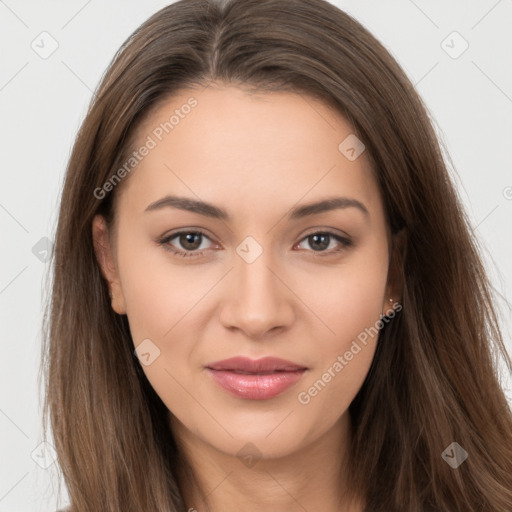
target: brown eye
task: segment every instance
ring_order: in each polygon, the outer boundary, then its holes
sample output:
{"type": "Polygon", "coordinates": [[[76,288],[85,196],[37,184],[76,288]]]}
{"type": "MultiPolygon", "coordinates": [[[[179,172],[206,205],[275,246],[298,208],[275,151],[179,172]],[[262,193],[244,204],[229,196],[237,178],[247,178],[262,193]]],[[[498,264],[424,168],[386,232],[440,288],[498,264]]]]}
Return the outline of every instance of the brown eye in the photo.
{"type": "Polygon", "coordinates": [[[189,250],[197,250],[201,244],[201,239],[203,235],[200,233],[187,233],[178,235],[179,242],[184,249],[189,250]]]}
{"type": "Polygon", "coordinates": [[[320,231],[318,232],[310,233],[303,238],[301,242],[306,241],[308,246],[312,249],[312,252],[319,253],[318,255],[321,256],[339,252],[352,245],[352,241],[335,233],[327,231],[320,231]],[[330,247],[332,248],[326,251],[330,247]]]}
{"type": "Polygon", "coordinates": [[[204,239],[210,239],[206,234],[201,231],[191,231],[184,231],[176,232],[163,238],[164,239],[159,240],[159,244],[163,246],[167,250],[178,256],[182,256],[185,257],[202,255],[203,253],[208,247],[201,247],[204,239]],[[170,242],[175,239],[177,240],[173,243],[170,242]]]}
{"type": "Polygon", "coordinates": [[[330,235],[323,233],[319,233],[317,234],[310,235],[307,237],[310,246],[315,250],[322,250],[326,249],[329,245],[330,239],[330,235]]]}

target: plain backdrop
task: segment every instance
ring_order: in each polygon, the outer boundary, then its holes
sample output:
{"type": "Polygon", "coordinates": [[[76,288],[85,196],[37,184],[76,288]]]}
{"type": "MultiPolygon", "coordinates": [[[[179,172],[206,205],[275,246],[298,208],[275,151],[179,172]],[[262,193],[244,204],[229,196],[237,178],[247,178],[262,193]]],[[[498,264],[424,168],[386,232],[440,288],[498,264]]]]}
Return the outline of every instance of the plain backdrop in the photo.
{"type": "MultiPolygon", "coordinates": [[[[0,512],[56,511],[58,494],[56,463],[52,464],[51,450],[42,451],[40,395],[37,378],[40,355],[42,306],[46,256],[51,249],[63,176],[75,136],[96,85],[119,46],[149,16],[170,2],[155,0],[112,0],[104,3],[97,0],[24,1],[0,0],[0,178],[1,269],[0,274],[1,351],[0,360],[0,512]]],[[[512,0],[449,1],[431,0],[355,0],[333,2],[365,25],[398,60],[425,101],[436,124],[437,131],[455,166],[451,171],[472,222],[475,235],[485,249],[484,258],[500,299],[501,320],[508,348],[512,352],[509,303],[512,285],[512,240],[509,232],[512,218],[512,60],[512,0]]],[[[507,374],[503,383],[512,405],[512,382],[507,374]]],[[[67,502],[66,488],[62,488],[60,506],[67,502]]]]}

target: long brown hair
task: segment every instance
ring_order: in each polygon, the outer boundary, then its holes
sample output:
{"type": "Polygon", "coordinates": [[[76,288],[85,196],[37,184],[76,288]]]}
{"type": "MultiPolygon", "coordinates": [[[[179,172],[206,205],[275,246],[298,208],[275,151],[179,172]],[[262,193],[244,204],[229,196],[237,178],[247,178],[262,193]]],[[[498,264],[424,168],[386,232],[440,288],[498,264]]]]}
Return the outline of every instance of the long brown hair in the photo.
{"type": "Polygon", "coordinates": [[[493,295],[469,221],[452,182],[427,110],[404,72],[380,42],[350,16],[324,0],[181,0],[160,10],[135,31],[115,56],[95,93],[78,134],[66,172],[52,258],[53,281],[44,321],[45,335],[42,366],[45,376],[44,435],[49,414],[59,462],[74,512],[181,511],[186,510],[177,476],[181,453],[170,431],[166,407],[148,382],[135,355],[126,315],[115,314],[94,251],[91,228],[93,216],[101,212],[111,224],[116,210],[113,201],[123,183],[99,199],[94,191],[102,187],[124,162],[142,119],[160,103],[184,88],[218,82],[261,91],[288,91],[320,98],[347,118],[364,144],[383,198],[391,232],[402,235],[403,243],[394,264],[403,278],[402,311],[380,331],[377,350],[366,380],[349,408],[355,433],[350,449],[350,488],[365,497],[368,512],[443,510],[451,512],[485,511],[508,512],[512,509],[512,414],[500,384],[495,356],[500,354],[512,371],[512,363],[502,339],[493,295]],[[442,455],[455,441],[469,454],[456,469],[442,455]]]}

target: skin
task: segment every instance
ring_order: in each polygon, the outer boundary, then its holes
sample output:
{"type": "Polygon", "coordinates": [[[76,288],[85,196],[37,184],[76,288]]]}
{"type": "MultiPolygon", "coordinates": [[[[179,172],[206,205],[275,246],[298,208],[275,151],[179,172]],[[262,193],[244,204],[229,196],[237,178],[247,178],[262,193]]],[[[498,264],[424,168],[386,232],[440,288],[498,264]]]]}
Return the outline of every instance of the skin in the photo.
{"type": "MultiPolygon", "coordinates": [[[[250,95],[237,87],[220,86],[188,89],[156,108],[138,129],[138,148],[158,125],[193,96],[199,103],[137,166],[118,190],[114,231],[109,233],[101,216],[95,216],[92,227],[98,261],[114,295],[112,306],[118,314],[127,314],[135,347],[148,338],[161,351],[157,358],[142,370],[167,407],[172,429],[194,469],[214,511],[363,511],[363,498],[349,506],[342,496],[347,470],[345,453],[351,438],[348,408],[364,381],[376,350],[377,336],[369,336],[366,344],[307,405],[299,402],[297,394],[308,390],[349,348],[358,335],[390,311],[389,297],[398,300],[399,283],[388,274],[390,237],[379,189],[365,152],[350,162],[337,147],[354,130],[341,115],[316,99],[287,92],[250,95]],[[274,399],[246,400],[229,394],[214,382],[204,368],[205,364],[240,354],[255,359],[269,355],[287,359],[309,368],[300,381],[274,399]],[[170,207],[145,213],[146,206],[169,194],[203,200],[227,210],[231,220],[221,220],[170,207]],[[157,243],[160,237],[182,229],[190,231],[199,228],[208,234],[196,243],[204,254],[185,258],[176,256],[157,243]],[[293,207],[335,196],[355,198],[367,207],[367,216],[354,207],[333,210],[291,221],[286,216],[293,207]],[[264,252],[250,264],[235,251],[248,235],[254,238],[264,252]],[[344,247],[332,237],[325,239],[326,247],[306,236],[327,230],[352,240],[353,246],[344,247]],[[251,452],[260,459],[249,468],[237,454],[249,442],[251,452]]],[[[206,506],[188,480],[182,482],[187,508],[206,511],[206,506]]],[[[179,236],[166,243],[178,250],[198,251],[179,236]]]]}

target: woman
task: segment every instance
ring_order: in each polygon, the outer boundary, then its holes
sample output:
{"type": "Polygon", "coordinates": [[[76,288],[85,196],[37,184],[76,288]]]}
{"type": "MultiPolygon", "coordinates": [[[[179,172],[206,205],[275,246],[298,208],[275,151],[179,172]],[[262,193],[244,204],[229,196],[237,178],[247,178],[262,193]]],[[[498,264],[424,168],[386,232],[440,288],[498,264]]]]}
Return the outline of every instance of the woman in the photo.
{"type": "Polygon", "coordinates": [[[55,244],[53,293],[48,313],[46,419],[48,414],[73,512],[106,510],[211,511],[245,510],[400,511],[510,511],[512,507],[512,415],[495,373],[494,356],[498,354],[512,367],[500,334],[489,283],[468,221],[452,183],[424,105],[398,64],[372,35],[348,15],[323,0],[182,0],[157,12],[126,41],[103,78],[75,142],[65,179],[55,244]]]}

